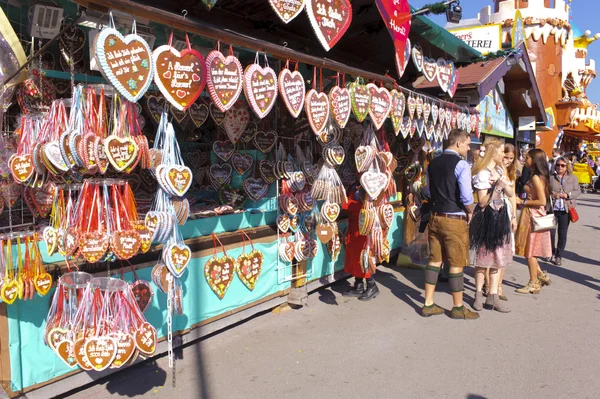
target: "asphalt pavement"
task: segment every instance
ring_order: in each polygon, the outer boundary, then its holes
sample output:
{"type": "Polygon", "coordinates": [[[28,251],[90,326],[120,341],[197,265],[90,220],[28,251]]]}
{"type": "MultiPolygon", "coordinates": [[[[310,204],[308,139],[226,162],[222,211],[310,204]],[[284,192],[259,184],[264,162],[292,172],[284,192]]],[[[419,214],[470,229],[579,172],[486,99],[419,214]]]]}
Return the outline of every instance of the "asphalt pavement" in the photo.
{"type": "MultiPolygon", "coordinates": [[[[375,276],[381,291],[379,298],[366,303],[340,296],[350,283],[343,281],[311,294],[305,307],[278,313],[266,313],[177,351],[175,387],[166,357],[124,370],[106,380],[66,397],[81,399],[128,397],[193,399],[278,398],[543,398],[600,398],[600,195],[586,194],[579,202],[580,222],[571,225],[566,253],[562,267],[542,265],[552,276],[553,284],[542,289],[540,295],[519,295],[513,289],[527,282],[528,274],[524,258],[515,258],[514,264],[507,270],[504,289],[513,312],[505,314],[484,310],[476,321],[453,320],[446,316],[423,318],[417,313],[423,302],[423,272],[419,270],[383,266],[375,276]]],[[[447,284],[439,283],[435,301],[448,310],[452,303],[447,284]]],[[[466,302],[471,303],[473,294],[472,270],[467,270],[466,302]]]]}

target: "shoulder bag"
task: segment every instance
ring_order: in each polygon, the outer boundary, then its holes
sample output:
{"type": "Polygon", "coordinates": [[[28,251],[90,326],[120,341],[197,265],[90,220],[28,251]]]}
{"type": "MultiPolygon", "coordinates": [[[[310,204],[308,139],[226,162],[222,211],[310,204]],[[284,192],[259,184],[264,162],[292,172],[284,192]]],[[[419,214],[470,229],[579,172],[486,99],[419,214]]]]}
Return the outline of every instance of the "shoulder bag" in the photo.
{"type": "MultiPolygon", "coordinates": [[[[568,204],[568,210],[569,218],[572,223],[576,223],[579,219],[579,216],[574,206],[573,206],[571,201],[565,200],[568,204]]],[[[558,180],[560,185],[563,192],[566,192],[563,186],[561,181],[557,179],[558,180]]]]}
{"type": "Polygon", "coordinates": [[[550,205],[550,213],[544,216],[532,217],[532,231],[537,233],[551,231],[557,229],[557,221],[553,212],[553,205],[552,198],[549,199],[550,205]]]}

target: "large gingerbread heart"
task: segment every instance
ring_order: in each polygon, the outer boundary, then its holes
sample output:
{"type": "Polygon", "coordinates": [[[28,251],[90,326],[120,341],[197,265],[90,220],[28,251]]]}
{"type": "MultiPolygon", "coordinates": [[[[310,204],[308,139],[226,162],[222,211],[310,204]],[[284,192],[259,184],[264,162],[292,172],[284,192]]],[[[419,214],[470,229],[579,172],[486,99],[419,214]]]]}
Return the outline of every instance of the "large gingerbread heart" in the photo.
{"type": "Polygon", "coordinates": [[[153,58],[156,69],[154,77],[155,82],[164,97],[177,109],[183,111],[189,108],[197,99],[200,95],[206,82],[205,77],[205,65],[203,56],[197,51],[190,48],[187,48],[180,52],[170,45],[164,45],[157,48],[153,51],[153,58]]]}
{"type": "Polygon", "coordinates": [[[222,111],[226,111],[232,107],[236,102],[240,95],[242,90],[242,67],[239,61],[233,54],[226,57],[219,51],[213,50],[206,56],[206,80],[209,93],[216,106],[222,111]]]}
{"type": "Polygon", "coordinates": [[[223,122],[223,126],[229,138],[233,144],[237,143],[244,132],[250,120],[250,114],[244,102],[239,101],[230,109],[226,112],[224,121],[223,122]]]}
{"type": "Polygon", "coordinates": [[[259,277],[264,259],[263,253],[257,250],[253,250],[247,254],[243,253],[238,257],[235,270],[240,280],[249,290],[253,290],[259,277]]]}
{"type": "Polygon", "coordinates": [[[375,200],[383,190],[387,187],[388,181],[388,175],[384,173],[380,172],[373,172],[370,171],[363,173],[360,179],[361,185],[372,200],[375,200]]]}
{"type": "Polygon", "coordinates": [[[135,34],[130,34],[124,37],[119,31],[113,28],[107,27],[100,31],[96,37],[95,52],[96,59],[103,75],[115,88],[118,92],[131,102],[137,102],[149,88],[154,74],[154,64],[149,46],[143,38],[135,34]]]}
{"type": "Polygon", "coordinates": [[[290,22],[299,15],[304,8],[305,4],[305,0],[268,0],[271,6],[281,20],[286,24],[290,22]]]}
{"type": "Polygon", "coordinates": [[[349,0],[306,0],[306,11],[314,31],[325,50],[329,51],[342,37],[350,25],[352,18],[352,6],[349,0]]]}
{"type": "Polygon", "coordinates": [[[327,95],[323,92],[320,93],[313,89],[312,89],[307,92],[305,102],[305,108],[308,121],[315,135],[319,135],[323,130],[329,117],[329,101],[327,95]]]}
{"type": "Polygon", "coordinates": [[[256,63],[248,66],[245,71],[244,76],[245,81],[244,88],[245,95],[252,109],[261,120],[268,114],[275,104],[278,90],[277,80],[277,76],[274,70],[269,67],[263,67],[256,63]]]}
{"type": "Polygon", "coordinates": [[[26,183],[30,179],[34,172],[33,160],[32,159],[31,154],[18,155],[14,154],[10,157],[8,164],[9,163],[10,172],[15,180],[20,183],[26,183]]]}
{"type": "Polygon", "coordinates": [[[369,114],[373,123],[374,123],[376,130],[380,129],[384,123],[390,112],[392,104],[392,101],[390,93],[385,87],[377,87],[374,83],[369,83],[367,86],[371,99],[369,107],[369,114]]]}
{"type": "Polygon", "coordinates": [[[352,82],[349,89],[352,109],[353,114],[358,122],[363,122],[369,112],[371,97],[366,85],[359,84],[358,82],[352,82]]]}
{"type": "MultiPolygon", "coordinates": [[[[286,107],[290,113],[294,118],[298,118],[304,106],[305,98],[305,84],[304,79],[298,71],[291,72],[289,69],[285,68],[280,72],[278,81],[279,91],[286,107]]],[[[272,5],[273,0],[271,0],[272,5]]]]}
{"type": "Polygon", "coordinates": [[[348,89],[337,86],[334,86],[329,93],[329,99],[331,110],[332,115],[334,120],[340,128],[344,129],[350,117],[351,109],[350,94],[348,89]]]}
{"type": "Polygon", "coordinates": [[[234,271],[236,267],[236,263],[235,259],[228,255],[220,258],[213,257],[206,262],[204,270],[205,279],[212,290],[218,297],[219,299],[223,299],[224,296],[233,279],[234,271]]]}

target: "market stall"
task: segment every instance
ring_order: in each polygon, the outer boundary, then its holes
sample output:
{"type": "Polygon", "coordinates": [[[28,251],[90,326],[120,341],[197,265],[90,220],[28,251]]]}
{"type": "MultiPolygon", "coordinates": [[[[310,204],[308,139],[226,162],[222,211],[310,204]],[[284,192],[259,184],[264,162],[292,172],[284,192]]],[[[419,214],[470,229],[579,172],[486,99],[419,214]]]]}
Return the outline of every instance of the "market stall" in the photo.
{"type": "MultiPolygon", "coordinates": [[[[324,16],[317,0],[295,10],[254,2],[206,2],[208,7],[181,12],[123,0],[95,1],[60,2],[54,7],[24,4],[4,6],[3,34],[12,57],[3,79],[2,193],[5,210],[1,217],[0,250],[3,278],[0,288],[0,360],[3,388],[12,397],[23,391],[34,397],[47,397],[73,389],[134,363],[165,352],[173,363],[172,348],[291,300],[301,304],[309,291],[343,276],[347,220],[341,209],[349,189],[361,186],[365,197],[359,229],[368,239],[360,260],[363,269],[375,269],[403,245],[406,206],[413,209],[421,187],[426,151],[434,151],[452,126],[474,127],[467,110],[401,87],[394,77],[429,70],[422,50],[458,60],[478,55],[452,36],[443,44],[434,24],[423,17],[415,18],[412,46],[407,34],[399,39],[385,29],[362,34],[372,24],[390,26],[388,2],[367,5],[340,1],[324,16]],[[38,23],[28,26],[27,7],[31,6],[38,23]],[[309,18],[295,25],[286,25],[302,12],[309,18]],[[357,47],[373,54],[371,59],[355,56],[357,47]],[[421,32],[430,32],[431,42],[420,38],[421,32]],[[254,19],[242,17],[251,8],[254,19]],[[51,19],[37,13],[53,13],[51,19]]],[[[448,89],[456,78],[454,68],[445,62],[437,79],[448,89]]],[[[404,26],[410,29],[410,8],[403,7],[404,26]]]]}

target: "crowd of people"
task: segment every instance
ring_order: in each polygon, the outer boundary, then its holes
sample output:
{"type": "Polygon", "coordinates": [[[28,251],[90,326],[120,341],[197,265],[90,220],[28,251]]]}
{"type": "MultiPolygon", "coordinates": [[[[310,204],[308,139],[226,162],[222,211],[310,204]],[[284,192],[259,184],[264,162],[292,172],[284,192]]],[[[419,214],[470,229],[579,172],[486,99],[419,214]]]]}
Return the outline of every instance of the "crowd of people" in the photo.
{"type": "MultiPolygon", "coordinates": [[[[425,269],[425,301],[420,314],[425,317],[444,314],[445,310],[435,303],[434,296],[442,266],[446,271],[453,302],[450,317],[456,319],[478,319],[483,308],[505,313],[511,312],[503,288],[504,271],[512,264],[514,254],[526,258],[530,280],[515,292],[522,294],[539,294],[542,288],[552,283],[550,276],[541,268],[539,260],[561,266],[567,240],[569,224],[577,220],[576,199],[582,194],[578,180],[573,174],[570,158],[555,149],[550,160],[541,149],[533,149],[520,154],[515,146],[492,137],[487,138],[480,148],[472,150],[470,135],[464,130],[456,129],[450,132],[444,151],[432,158],[426,169],[427,182],[424,192],[426,199],[420,213],[423,221],[427,221],[429,261],[425,269]],[[463,271],[466,266],[474,267],[475,293],[471,311],[463,303],[464,279],[463,271]]],[[[379,292],[371,272],[364,272],[360,264],[360,242],[363,238],[358,233],[358,215],[362,206],[364,194],[359,187],[349,193],[349,202],[343,207],[350,212],[347,247],[356,251],[348,251],[345,261],[345,270],[356,278],[354,286],[344,295],[366,300],[374,299],[379,292]]]]}

